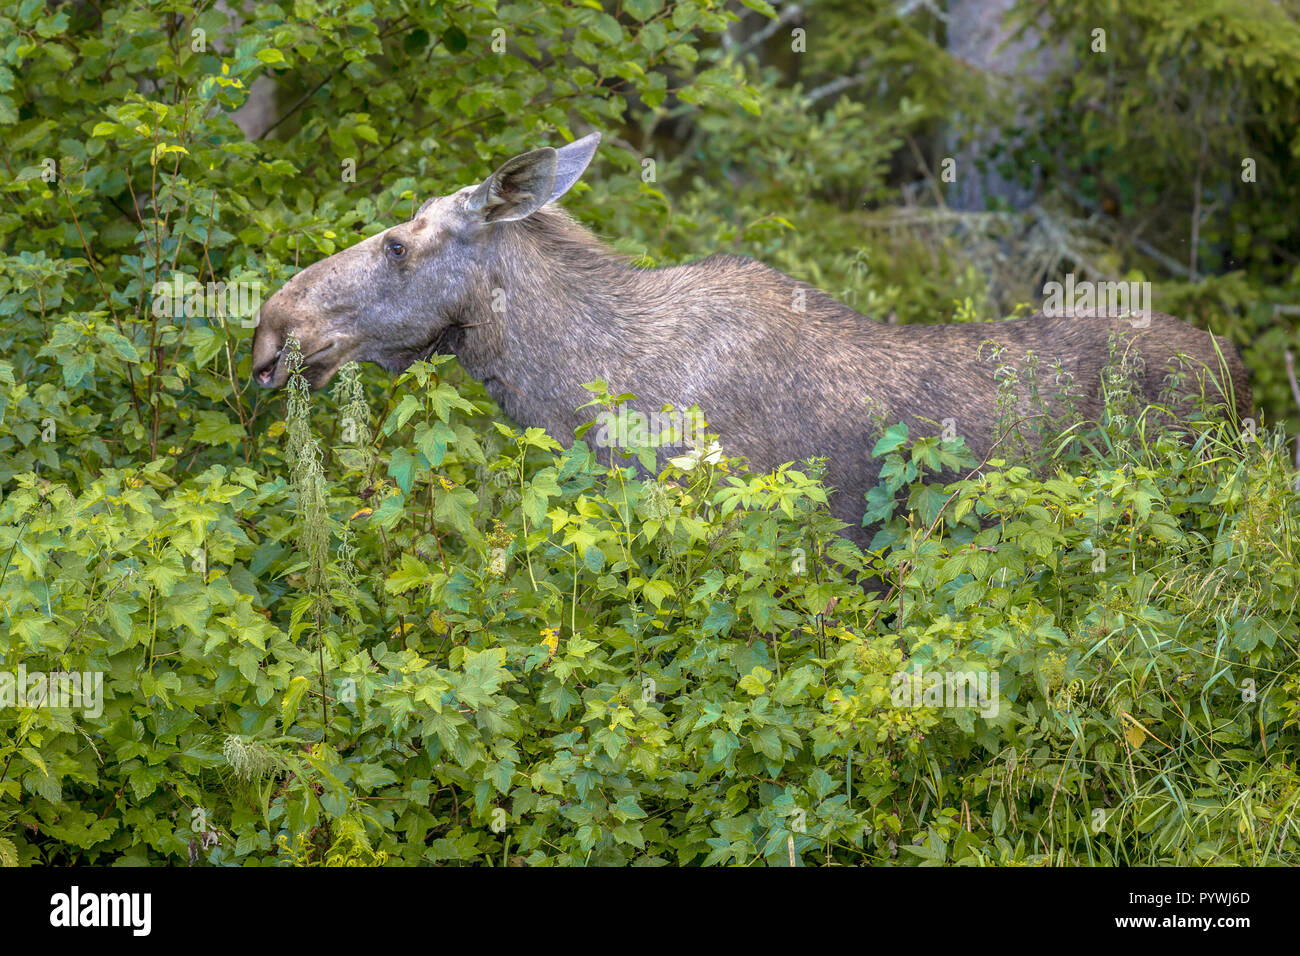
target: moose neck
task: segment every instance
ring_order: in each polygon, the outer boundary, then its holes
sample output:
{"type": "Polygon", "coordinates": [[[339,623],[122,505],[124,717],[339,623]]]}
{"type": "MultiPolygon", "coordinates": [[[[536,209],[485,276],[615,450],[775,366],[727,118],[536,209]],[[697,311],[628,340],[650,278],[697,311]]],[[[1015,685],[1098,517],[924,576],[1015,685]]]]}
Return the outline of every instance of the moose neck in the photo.
{"type": "Polygon", "coordinates": [[[601,377],[610,378],[612,387],[623,389],[646,387],[643,381],[612,381],[631,366],[645,366],[660,338],[653,329],[666,325],[670,315],[664,310],[666,295],[652,296],[645,278],[653,272],[632,267],[564,213],[551,207],[520,221],[499,224],[487,253],[487,285],[466,310],[455,351],[466,370],[480,379],[508,415],[525,426],[538,425],[559,431],[585,420],[574,408],[582,402],[580,384],[601,377]]]}
{"type": "Polygon", "coordinates": [[[847,348],[868,350],[885,336],[888,328],[863,317],[825,294],[755,260],[723,255],[680,266],[649,269],[633,268],[561,211],[549,207],[523,221],[504,223],[494,233],[486,260],[485,286],[465,308],[454,349],[467,371],[481,380],[509,417],[526,426],[540,426],[565,437],[592,414],[574,411],[586,398],[580,384],[603,378],[615,392],[633,392],[651,412],[667,401],[682,409],[698,401],[705,410],[724,408],[760,384],[821,390],[826,353],[847,348]]]}

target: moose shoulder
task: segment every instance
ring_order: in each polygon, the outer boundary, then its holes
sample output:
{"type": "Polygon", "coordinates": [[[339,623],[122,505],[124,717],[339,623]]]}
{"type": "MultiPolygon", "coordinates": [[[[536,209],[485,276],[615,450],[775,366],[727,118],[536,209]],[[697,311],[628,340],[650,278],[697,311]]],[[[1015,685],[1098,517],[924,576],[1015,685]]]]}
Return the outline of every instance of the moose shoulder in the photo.
{"type": "Polygon", "coordinates": [[[1099,416],[1101,375],[1114,333],[1142,356],[1138,382],[1146,400],[1157,401],[1169,366],[1180,356],[1219,381],[1229,380],[1236,412],[1246,417],[1252,404],[1245,371],[1232,345],[1169,315],[1034,317],[988,324],[893,326],[870,320],[821,292],[752,259],[719,254],[688,265],[643,270],[630,266],[553,204],[575,184],[596,152],[598,133],[559,149],[539,148],[508,160],[482,183],[424,202],[415,217],[300,271],[263,305],[253,345],[253,377],[264,387],[281,387],[288,377],[282,348],[291,332],[299,339],[307,382],[319,389],[347,361],[370,361],[396,372],[435,352],[454,353],[513,420],[568,440],[589,415],[574,410],[591,397],[580,385],[600,378],[638,397],[641,411],[698,404],[727,450],[764,469],[811,456],[825,456],[834,513],[850,525],[849,535],[862,544],[863,493],[875,482],[872,410],[921,434],[947,419],[978,457],[989,450],[997,418],[995,368],[980,343],[996,341],[1013,363],[1032,351],[1043,370],[1057,362],[1073,383],[1074,410],[1082,421],[1099,416]]]}

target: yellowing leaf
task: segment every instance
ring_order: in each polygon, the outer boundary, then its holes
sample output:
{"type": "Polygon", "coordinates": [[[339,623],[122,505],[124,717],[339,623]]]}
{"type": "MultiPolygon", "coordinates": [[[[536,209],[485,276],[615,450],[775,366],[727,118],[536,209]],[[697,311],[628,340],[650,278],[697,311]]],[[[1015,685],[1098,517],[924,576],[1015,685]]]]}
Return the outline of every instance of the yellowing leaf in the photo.
{"type": "Polygon", "coordinates": [[[292,724],[298,713],[301,701],[309,686],[307,677],[299,676],[292,679],[284,695],[281,706],[281,718],[282,726],[286,731],[292,724]]]}
{"type": "Polygon", "coordinates": [[[1127,724],[1125,730],[1125,737],[1130,746],[1134,748],[1139,748],[1144,742],[1146,738],[1146,732],[1140,724],[1127,724]]]}
{"type": "Polygon", "coordinates": [[[157,165],[159,159],[166,154],[179,152],[189,156],[188,150],[181,146],[172,144],[159,143],[154,148],[151,155],[151,165],[157,165]]]}

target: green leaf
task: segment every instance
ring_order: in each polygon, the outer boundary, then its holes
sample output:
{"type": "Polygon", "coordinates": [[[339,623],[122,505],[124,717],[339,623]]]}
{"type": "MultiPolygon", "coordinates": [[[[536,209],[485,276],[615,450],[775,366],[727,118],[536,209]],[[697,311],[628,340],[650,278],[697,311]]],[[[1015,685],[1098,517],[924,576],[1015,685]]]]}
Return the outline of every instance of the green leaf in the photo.
{"type": "Polygon", "coordinates": [[[713,602],[710,607],[710,611],[701,625],[701,630],[704,636],[718,635],[727,633],[736,620],[736,614],[731,606],[720,602],[713,602]]]}
{"type": "Polygon", "coordinates": [[[403,448],[399,448],[394,450],[390,458],[388,469],[388,473],[394,480],[404,495],[409,495],[414,482],[418,465],[415,455],[403,448]]]}
{"type": "Polygon", "coordinates": [[[459,54],[468,48],[468,37],[459,27],[453,24],[444,31],[441,37],[442,43],[451,54],[459,54]]]}
{"type": "Polygon", "coordinates": [[[908,436],[908,426],[904,423],[899,423],[888,428],[884,434],[875,444],[871,453],[872,457],[879,457],[897,450],[906,443],[908,436]]]}
{"type": "Polygon", "coordinates": [[[642,590],[648,600],[657,608],[661,607],[664,601],[676,593],[672,584],[666,581],[657,579],[648,581],[643,585],[642,590]]]}
{"type": "Polygon", "coordinates": [[[89,385],[94,373],[95,363],[93,356],[85,353],[75,353],[61,352],[58,357],[59,362],[62,367],[65,386],[72,387],[85,382],[89,385]]]}
{"type": "Polygon", "coordinates": [[[755,666],[750,673],[744,676],[738,683],[740,689],[754,696],[762,695],[768,692],[767,684],[772,678],[772,672],[760,666],[755,666]]]}
{"type": "MultiPolygon", "coordinates": [[[[422,28],[418,28],[405,34],[403,38],[403,51],[409,55],[413,56],[423,52],[429,41],[430,36],[428,32],[422,28]]],[[[444,33],[443,42],[446,43],[446,37],[444,33]]]]}
{"type": "Polygon", "coordinates": [[[235,445],[242,441],[245,433],[241,425],[230,421],[223,413],[211,411],[203,411],[198,413],[198,420],[194,432],[194,439],[199,442],[212,445],[226,444],[235,445]]]}
{"type": "Polygon", "coordinates": [[[458,440],[456,431],[449,425],[442,421],[437,421],[430,426],[422,424],[416,427],[415,438],[416,444],[431,466],[436,468],[441,465],[445,457],[448,445],[453,444],[458,440]]]}
{"type": "Polygon", "coordinates": [[[622,27],[615,18],[601,11],[591,22],[592,29],[607,43],[613,45],[622,43],[623,33],[622,27]]]}
{"type": "Polygon", "coordinates": [[[424,563],[414,556],[403,553],[398,562],[398,566],[385,580],[385,590],[391,594],[402,594],[415,588],[429,584],[433,578],[431,571],[424,563]]]}
{"type": "Polygon", "coordinates": [[[643,22],[649,19],[662,8],[663,0],[624,0],[623,7],[630,15],[643,22]]]}

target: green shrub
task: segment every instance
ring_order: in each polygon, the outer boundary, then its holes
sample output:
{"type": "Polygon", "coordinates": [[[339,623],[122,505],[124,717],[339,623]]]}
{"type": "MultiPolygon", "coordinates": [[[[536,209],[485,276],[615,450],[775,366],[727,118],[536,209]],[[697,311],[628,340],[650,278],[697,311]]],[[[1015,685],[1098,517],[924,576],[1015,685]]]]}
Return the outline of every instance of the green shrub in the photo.
{"type": "MultiPolygon", "coordinates": [[[[864,226],[858,207],[896,194],[898,157],[971,95],[937,47],[933,17],[898,18],[891,6],[824,3],[802,80],[720,39],[735,15],[709,0],[488,4],[261,3],[243,24],[173,1],[53,6],[29,0],[0,12],[0,126],[6,145],[0,227],[0,864],[832,864],[1261,863],[1296,861],[1296,494],[1281,431],[1205,416],[1182,435],[1163,431],[1161,413],[1128,405],[1120,369],[1104,423],[1042,420],[977,470],[962,446],[878,422],[882,480],[867,501],[879,533],[866,555],[837,535],[816,459],[758,475],[707,442],[648,472],[644,448],[623,455],[506,424],[482,388],[445,357],[416,365],[396,382],[347,367],[330,393],[312,396],[295,380],[285,398],[248,389],[250,324],[227,308],[186,315],[156,308],[158,282],[280,282],[297,267],[407,213],[418,199],[483,176],[501,157],[593,127],[624,132],[571,205],[626,253],[675,262],[726,246],[759,255],[882,318],[973,321],[991,309],[984,264],[960,236],[864,226]],[[71,708],[9,697],[17,673],[102,675],[102,692],[71,708]],[[260,75],[282,82],[277,127],[250,143],[229,118],[260,75]],[[927,676],[981,674],[992,694],[974,708],[926,706],[927,676]],[[808,99],[869,46],[855,97],[808,99]],[[901,673],[920,672],[916,707],[901,673]],[[663,128],[690,120],[690,136],[665,137],[663,128]]],[[[1248,314],[1270,409],[1289,388],[1276,360],[1291,331],[1263,326],[1286,291],[1232,273],[1173,290],[1202,325],[1248,314]]],[[[592,416],[619,407],[616,383],[590,383],[592,416]]],[[[1266,100],[1265,67],[1251,67],[1253,94],[1266,100]]]]}
{"type": "MultiPolygon", "coordinates": [[[[0,510],[10,561],[1,592],[27,669],[105,672],[104,713],[90,720],[46,709],[19,710],[4,752],[6,809],[19,858],[91,862],[206,859],[218,862],[780,863],[1277,862],[1295,854],[1296,499],[1278,435],[1243,444],[1222,424],[1189,443],[1128,417],[1088,438],[1127,428],[1131,448],[1049,476],[994,460],[981,475],[940,487],[927,479],[964,461],[962,447],[890,428],[881,439],[882,489],[905,504],[878,533],[879,561],[837,537],[813,463],[758,476],[707,447],[684,453],[656,477],[620,460],[603,465],[582,440],[566,451],[543,433],[488,421],[480,386],[444,379],[445,358],[404,375],[376,435],[390,439],[378,453],[313,437],[302,397],[291,400],[295,482],[258,483],[249,469],[216,469],[174,485],[159,469],[107,473],[79,498],[27,474],[0,510]],[[897,674],[996,673],[992,710],[907,706],[897,674]],[[877,575],[903,586],[882,598],[855,583],[877,575]],[[258,613],[263,588],[283,595],[269,621],[258,613]]],[[[342,408],[357,412],[351,374],[336,389],[342,408]]],[[[620,400],[595,382],[595,407],[613,410],[620,400]]]]}

